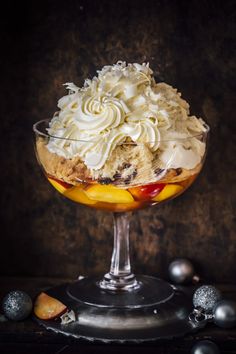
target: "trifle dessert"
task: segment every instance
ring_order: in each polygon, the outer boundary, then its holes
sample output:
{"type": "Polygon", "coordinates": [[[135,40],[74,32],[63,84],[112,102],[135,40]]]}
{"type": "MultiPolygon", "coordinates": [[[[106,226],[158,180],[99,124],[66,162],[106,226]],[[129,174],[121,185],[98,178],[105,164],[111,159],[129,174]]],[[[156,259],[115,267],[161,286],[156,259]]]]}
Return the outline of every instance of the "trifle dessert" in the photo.
{"type": "Polygon", "coordinates": [[[69,92],[58,101],[59,110],[52,119],[40,121],[34,125],[37,157],[50,183],[64,196],[74,201],[90,207],[114,212],[114,243],[111,261],[110,271],[103,276],[87,277],[61,287],[52,289],[52,293],[41,293],[36,302],[35,313],[45,327],[78,338],[102,340],[103,342],[128,340],[136,342],[164,338],[171,338],[196,330],[189,320],[189,314],[192,310],[192,299],[187,299],[186,295],[161,279],[146,275],[133,275],[129,254],[129,211],[158,204],[175,197],[184,192],[200,172],[205,158],[208,127],[203,120],[190,115],[188,104],[174,88],[164,83],[157,83],[148,64],[128,64],[119,61],[116,65],[104,66],[92,80],[85,80],[83,87],[78,87],[72,83],[65,84],[69,92]],[[75,312],[74,323],[63,326],[51,321],[49,325],[43,321],[52,319],[62,314],[68,317],[67,308],[75,312]]]}
{"type": "Polygon", "coordinates": [[[165,83],[157,83],[148,64],[128,64],[120,61],[113,65],[104,66],[92,80],[86,79],[83,86],[79,88],[73,83],[64,84],[69,91],[67,95],[61,98],[58,103],[59,110],[49,122],[41,121],[34,126],[37,134],[36,147],[38,158],[50,183],[62,194],[72,200],[94,208],[109,210],[115,212],[129,211],[159,203],[179,195],[192,183],[200,171],[202,166],[206,148],[206,133],[208,128],[202,119],[190,115],[188,104],[177,90],[165,83]]]}

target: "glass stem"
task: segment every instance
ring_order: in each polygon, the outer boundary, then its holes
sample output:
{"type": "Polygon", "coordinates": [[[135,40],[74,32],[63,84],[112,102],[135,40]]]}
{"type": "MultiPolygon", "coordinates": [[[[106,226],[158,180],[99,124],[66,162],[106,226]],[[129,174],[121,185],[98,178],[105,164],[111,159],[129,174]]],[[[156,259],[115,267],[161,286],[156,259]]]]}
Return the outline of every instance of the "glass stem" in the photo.
{"type": "Polygon", "coordinates": [[[114,244],[111,262],[110,272],[106,274],[103,279],[99,284],[100,287],[104,289],[116,291],[117,290],[129,290],[140,287],[134,275],[131,271],[130,259],[129,250],[129,213],[114,213],[114,244]]]}
{"type": "Polygon", "coordinates": [[[113,213],[114,223],[114,244],[111,262],[110,274],[117,277],[126,276],[131,274],[131,270],[129,250],[129,217],[128,213],[113,213]]]}

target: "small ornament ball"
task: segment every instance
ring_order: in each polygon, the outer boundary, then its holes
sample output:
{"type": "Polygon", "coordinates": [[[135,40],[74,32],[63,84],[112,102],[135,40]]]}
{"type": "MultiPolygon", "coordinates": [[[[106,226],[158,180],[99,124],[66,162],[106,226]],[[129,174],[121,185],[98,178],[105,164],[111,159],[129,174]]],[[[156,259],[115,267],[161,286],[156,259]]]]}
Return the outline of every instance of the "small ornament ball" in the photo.
{"type": "Polygon", "coordinates": [[[192,264],[189,260],[184,258],[179,258],[181,259],[177,259],[170,263],[168,270],[169,276],[172,281],[177,284],[186,284],[192,281],[195,273],[194,268],[192,264]]]}
{"type": "Polygon", "coordinates": [[[221,298],[221,294],[218,289],[217,290],[214,286],[208,285],[203,285],[196,290],[193,296],[193,304],[195,308],[199,307],[205,311],[206,312],[212,312],[214,307],[221,298]]]}
{"type": "Polygon", "coordinates": [[[200,341],[195,344],[191,351],[191,354],[220,354],[219,348],[218,348],[216,344],[211,341],[207,340],[202,340],[204,341],[200,341]]]}
{"type": "Polygon", "coordinates": [[[18,321],[23,320],[29,316],[32,310],[32,301],[29,295],[22,291],[16,290],[8,293],[4,298],[2,302],[2,308],[5,316],[9,319],[14,321],[18,321]]]}
{"type": "Polygon", "coordinates": [[[222,300],[217,303],[213,310],[214,322],[217,326],[224,328],[231,328],[236,326],[236,302],[228,300],[222,300]]]}

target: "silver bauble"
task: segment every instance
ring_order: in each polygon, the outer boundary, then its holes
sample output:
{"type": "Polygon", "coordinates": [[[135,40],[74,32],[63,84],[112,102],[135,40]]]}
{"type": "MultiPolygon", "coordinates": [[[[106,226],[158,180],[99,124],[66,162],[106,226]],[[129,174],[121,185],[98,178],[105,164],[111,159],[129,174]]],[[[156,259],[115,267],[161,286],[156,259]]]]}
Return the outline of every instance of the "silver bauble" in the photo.
{"type": "Polygon", "coordinates": [[[22,320],[28,317],[30,314],[32,310],[32,301],[29,295],[22,291],[16,290],[8,293],[4,298],[2,302],[2,307],[4,314],[7,318],[11,320],[18,321],[22,320]]]}
{"type": "Polygon", "coordinates": [[[184,258],[179,258],[181,259],[177,259],[170,263],[168,270],[169,276],[172,281],[177,284],[186,284],[192,281],[195,272],[192,263],[188,260],[184,258]]]}
{"type": "Polygon", "coordinates": [[[216,344],[211,341],[207,340],[202,340],[204,341],[200,341],[195,344],[191,351],[191,354],[220,354],[220,352],[216,344]]]}
{"type": "Polygon", "coordinates": [[[213,286],[209,285],[203,285],[196,290],[193,296],[193,304],[195,308],[201,307],[199,308],[203,309],[206,312],[211,312],[216,304],[221,298],[221,294],[220,291],[213,286]]]}
{"type": "Polygon", "coordinates": [[[231,328],[235,326],[236,326],[236,302],[228,300],[223,300],[219,302],[218,302],[214,308],[213,313],[214,319],[214,323],[218,326],[224,328],[231,328]]]}

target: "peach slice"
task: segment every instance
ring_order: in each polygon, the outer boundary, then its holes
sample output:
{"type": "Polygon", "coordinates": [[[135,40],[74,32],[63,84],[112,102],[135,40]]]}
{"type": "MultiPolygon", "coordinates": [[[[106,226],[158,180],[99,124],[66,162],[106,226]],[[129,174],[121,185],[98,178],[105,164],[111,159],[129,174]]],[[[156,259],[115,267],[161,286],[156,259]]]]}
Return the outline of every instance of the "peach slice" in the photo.
{"type": "Polygon", "coordinates": [[[54,178],[48,177],[48,181],[52,184],[54,188],[62,194],[66,191],[72,187],[71,185],[65,182],[55,180],[54,178]]]}
{"type": "Polygon", "coordinates": [[[59,317],[64,313],[66,312],[67,308],[63,303],[56,299],[50,296],[43,292],[38,295],[34,304],[34,312],[36,316],[40,319],[45,320],[49,320],[54,319],[59,317]]]}
{"type": "Polygon", "coordinates": [[[183,187],[181,185],[175,184],[167,184],[164,188],[156,197],[151,200],[155,201],[160,202],[167,199],[172,197],[179,193],[183,190],[183,187]]]}
{"type": "Polygon", "coordinates": [[[130,203],[134,201],[134,199],[132,195],[126,190],[117,188],[117,187],[109,185],[110,186],[100,185],[99,184],[88,187],[85,192],[89,198],[95,201],[105,202],[110,203],[130,203]]]}
{"type": "Polygon", "coordinates": [[[65,191],[64,196],[65,196],[70,199],[76,202],[88,205],[93,205],[97,202],[89,198],[85,192],[80,187],[76,186],[71,188],[69,190],[65,191]]]}

